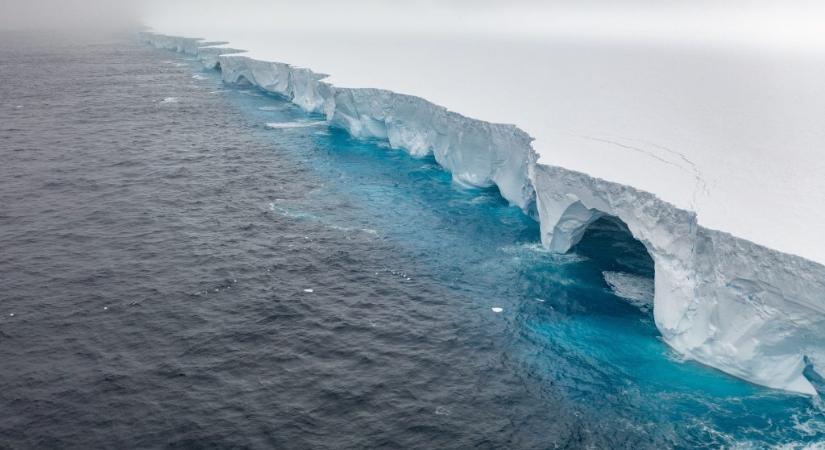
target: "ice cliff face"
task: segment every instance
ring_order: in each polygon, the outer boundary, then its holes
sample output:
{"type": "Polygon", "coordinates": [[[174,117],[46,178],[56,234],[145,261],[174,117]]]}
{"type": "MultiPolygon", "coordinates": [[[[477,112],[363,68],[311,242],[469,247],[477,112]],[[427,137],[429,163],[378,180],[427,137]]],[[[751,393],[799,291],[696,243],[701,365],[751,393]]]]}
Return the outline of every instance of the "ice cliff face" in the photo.
{"type": "Polygon", "coordinates": [[[643,243],[654,261],[655,271],[654,319],[666,342],[686,356],[752,382],[774,388],[816,395],[815,389],[803,374],[809,364],[814,369],[825,362],[825,267],[798,257],[774,251],[724,233],[699,226],[694,213],[676,208],[648,193],[557,167],[535,164],[530,167],[530,178],[535,188],[543,243],[554,251],[565,252],[580,240],[588,225],[604,215],[617,217],[626,223],[634,237],[643,243]]]}
{"type": "Polygon", "coordinates": [[[478,187],[497,186],[503,197],[540,221],[542,244],[557,252],[566,252],[581,239],[588,226],[604,214],[623,220],[635,238],[644,244],[655,263],[654,319],[666,342],[684,355],[728,373],[768,387],[815,395],[816,390],[805,375],[825,366],[825,266],[792,255],[784,254],[697,224],[696,214],[665,202],[649,193],[558,167],[538,163],[528,134],[514,126],[473,120],[417,97],[376,89],[339,88],[323,81],[327,76],[279,62],[268,62],[231,54],[240,52],[195,39],[143,33],[141,38],[155,46],[197,56],[207,67],[220,69],[224,80],[231,83],[246,81],[266,91],[282,95],[310,113],[324,114],[330,126],[344,129],[356,137],[386,139],[393,148],[401,148],[418,157],[432,153],[439,164],[451,172],[455,182],[478,187]]]}

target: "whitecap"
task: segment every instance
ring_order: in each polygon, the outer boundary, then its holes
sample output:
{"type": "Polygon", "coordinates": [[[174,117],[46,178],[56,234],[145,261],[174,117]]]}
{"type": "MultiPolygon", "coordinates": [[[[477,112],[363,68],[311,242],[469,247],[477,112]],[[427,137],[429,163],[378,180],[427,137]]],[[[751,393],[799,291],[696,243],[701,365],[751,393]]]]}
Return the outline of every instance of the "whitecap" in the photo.
{"type": "MultiPolygon", "coordinates": [[[[814,436],[825,433],[825,423],[819,418],[812,415],[801,419],[798,414],[793,414],[791,418],[794,423],[793,428],[806,436],[814,436]]],[[[810,410],[805,413],[810,413],[810,410]]]]}
{"type": "Polygon", "coordinates": [[[373,229],[367,228],[357,228],[341,226],[332,224],[334,225],[329,225],[330,228],[341,231],[350,232],[360,232],[373,235],[378,235],[378,231],[373,229]]]}
{"type": "Polygon", "coordinates": [[[317,219],[314,215],[301,211],[294,211],[281,207],[277,206],[273,203],[269,204],[271,210],[276,213],[282,216],[293,219],[308,219],[313,220],[317,219]]]}
{"type": "Polygon", "coordinates": [[[167,97],[162,100],[161,99],[161,103],[176,103],[180,100],[179,99],[178,97],[167,97]]]}
{"type": "Polygon", "coordinates": [[[478,196],[474,198],[468,202],[469,204],[476,205],[486,203],[488,203],[496,200],[495,197],[489,196],[485,196],[481,195],[483,196],[478,196]]]}
{"type": "Polygon", "coordinates": [[[589,258],[572,252],[564,253],[558,253],[546,248],[538,241],[533,243],[527,243],[516,245],[505,246],[500,248],[503,253],[513,255],[534,258],[539,257],[552,263],[558,265],[581,263],[589,260],[589,258]]]}

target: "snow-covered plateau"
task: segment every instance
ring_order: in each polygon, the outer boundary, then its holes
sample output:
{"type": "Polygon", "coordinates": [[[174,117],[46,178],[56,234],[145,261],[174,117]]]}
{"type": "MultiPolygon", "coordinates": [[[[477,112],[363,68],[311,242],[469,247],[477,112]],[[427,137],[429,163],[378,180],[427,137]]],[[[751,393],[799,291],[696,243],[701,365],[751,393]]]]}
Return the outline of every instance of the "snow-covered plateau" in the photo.
{"type": "MultiPolygon", "coordinates": [[[[362,36],[333,38],[319,33],[288,39],[287,34],[262,37],[242,30],[225,37],[233,47],[251,50],[247,53],[202,39],[171,36],[192,32],[161,29],[168,34],[145,32],[140,37],[152,45],[198,57],[206,67],[219,69],[227,83],[246,82],[290,100],[308,112],[325,115],[327,123],[360,138],[379,138],[416,156],[431,155],[461,184],[480,187],[497,186],[503,197],[540,221],[542,244],[556,252],[566,252],[580,240],[589,225],[605,214],[620,219],[647,249],[655,264],[654,318],[665,342],[687,357],[763,386],[814,395],[818,393],[809,379],[812,370],[825,373],[825,207],[825,159],[818,157],[825,148],[824,61],[801,56],[785,65],[765,63],[759,59],[731,62],[727,54],[708,56],[716,66],[692,59],[690,48],[651,60],[649,53],[573,44],[557,47],[493,43],[459,44],[460,39],[412,43],[415,39],[391,35],[379,43],[362,36]],[[528,66],[524,60],[542,61],[528,66]]],[[[213,34],[207,26],[198,35],[213,34]]]]}

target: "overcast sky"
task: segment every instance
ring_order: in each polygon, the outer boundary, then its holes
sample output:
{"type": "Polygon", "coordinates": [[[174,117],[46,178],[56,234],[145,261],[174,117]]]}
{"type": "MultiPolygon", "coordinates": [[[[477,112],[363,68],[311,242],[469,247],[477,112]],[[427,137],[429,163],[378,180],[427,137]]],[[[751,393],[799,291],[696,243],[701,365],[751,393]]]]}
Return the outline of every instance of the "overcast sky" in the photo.
{"type": "Polygon", "coordinates": [[[542,35],[594,36],[600,38],[622,38],[695,40],[702,39],[788,46],[825,46],[825,0],[454,0],[108,0],[0,0],[0,29],[43,28],[120,28],[145,24],[173,32],[176,25],[185,29],[188,23],[207,24],[216,28],[269,28],[325,31],[329,32],[363,30],[371,32],[506,33],[529,36],[542,35]]]}
{"type": "Polygon", "coordinates": [[[0,29],[51,29],[74,28],[125,28],[136,25],[140,22],[143,10],[137,2],[130,0],[0,0],[0,29]]]}

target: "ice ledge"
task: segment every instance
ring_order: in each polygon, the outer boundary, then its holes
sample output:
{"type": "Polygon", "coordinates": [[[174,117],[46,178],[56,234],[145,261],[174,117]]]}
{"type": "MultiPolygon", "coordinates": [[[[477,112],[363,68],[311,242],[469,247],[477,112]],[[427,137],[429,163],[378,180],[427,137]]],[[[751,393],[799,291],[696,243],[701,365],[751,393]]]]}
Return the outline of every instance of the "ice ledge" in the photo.
{"type": "Polygon", "coordinates": [[[755,383],[774,388],[813,395],[817,392],[805,374],[825,364],[825,267],[817,263],[760,246],[728,234],[699,226],[694,213],[674,206],[646,192],[554,166],[539,164],[528,134],[514,126],[473,120],[417,97],[376,89],[339,88],[323,81],[327,76],[283,63],[258,60],[231,54],[241,52],[196,39],[142,32],[141,39],[155,46],[196,56],[208,67],[220,68],[224,81],[232,83],[244,80],[264,90],[282,95],[308,112],[324,114],[330,125],[347,130],[352,136],[387,139],[393,148],[402,148],[417,157],[432,153],[440,164],[451,172],[457,182],[473,186],[497,186],[504,198],[540,220],[542,244],[556,251],[565,252],[578,242],[589,224],[605,214],[624,220],[633,235],[645,245],[655,263],[654,319],[666,342],[687,357],[755,383]]]}

